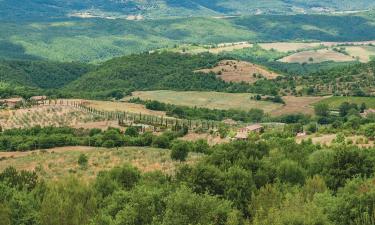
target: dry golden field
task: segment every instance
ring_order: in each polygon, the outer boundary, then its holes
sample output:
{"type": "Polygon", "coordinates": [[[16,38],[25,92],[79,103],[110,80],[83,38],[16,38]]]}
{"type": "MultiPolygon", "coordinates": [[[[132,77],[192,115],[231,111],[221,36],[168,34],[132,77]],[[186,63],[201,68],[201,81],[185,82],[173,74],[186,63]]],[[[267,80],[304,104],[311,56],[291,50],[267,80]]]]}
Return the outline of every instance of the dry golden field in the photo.
{"type": "Polygon", "coordinates": [[[178,91],[163,90],[159,91],[140,91],[134,92],[132,97],[138,97],[144,100],[156,100],[161,102],[184,106],[195,107],[193,106],[214,109],[233,109],[248,110],[256,108],[262,109],[266,112],[270,112],[280,108],[283,105],[274,103],[262,101],[256,101],[249,98],[254,95],[248,93],[230,93],[216,92],[182,91],[178,91]]]}

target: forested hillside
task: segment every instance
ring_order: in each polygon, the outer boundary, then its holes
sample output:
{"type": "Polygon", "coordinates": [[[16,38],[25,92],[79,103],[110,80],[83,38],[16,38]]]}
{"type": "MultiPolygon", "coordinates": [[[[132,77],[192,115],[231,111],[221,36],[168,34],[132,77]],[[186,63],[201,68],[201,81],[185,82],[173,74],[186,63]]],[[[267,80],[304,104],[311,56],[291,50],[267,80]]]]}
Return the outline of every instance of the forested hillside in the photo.
{"type": "Polygon", "coordinates": [[[316,0],[312,1],[302,0],[273,0],[267,1],[245,0],[152,0],[145,1],[139,0],[128,0],[124,1],[118,0],[69,0],[64,2],[56,0],[31,0],[27,1],[13,0],[2,0],[0,3],[0,17],[7,20],[42,20],[46,18],[60,18],[65,17],[72,13],[79,12],[88,12],[95,16],[108,17],[106,16],[123,17],[140,14],[147,18],[174,17],[202,16],[215,15],[246,15],[259,13],[266,14],[285,14],[307,12],[326,12],[348,10],[366,10],[375,6],[375,2],[367,0],[358,0],[354,2],[349,0],[338,0],[330,1],[316,0]]]}
{"type": "Polygon", "coordinates": [[[5,82],[19,85],[32,87],[46,89],[58,88],[62,87],[86,73],[94,67],[87,64],[75,63],[59,63],[44,61],[0,61],[0,78],[2,82],[5,82]]]}
{"type": "Polygon", "coordinates": [[[159,53],[134,55],[117,58],[104,63],[96,70],[85,75],[68,85],[64,90],[67,93],[74,93],[78,95],[89,97],[103,97],[109,95],[114,92],[126,93],[135,90],[161,90],[165,89],[174,90],[205,90],[228,91],[248,91],[249,85],[241,84],[229,84],[219,79],[213,74],[208,74],[193,72],[198,69],[210,67],[216,64],[220,60],[217,56],[210,54],[191,55],[165,52],[166,53],[159,53]]]}
{"type": "Polygon", "coordinates": [[[123,19],[112,20],[98,18],[78,19],[80,18],[54,19],[44,21],[0,22],[0,58],[15,59],[46,59],[54,61],[63,61],[98,62],[107,60],[114,57],[138,53],[165,47],[171,47],[177,44],[189,43],[206,44],[215,44],[225,42],[236,42],[240,41],[261,42],[288,41],[297,40],[302,41],[362,41],[375,39],[375,14],[370,12],[365,14],[343,15],[261,15],[222,19],[204,17],[150,20],[138,21],[131,21],[123,19]]]}

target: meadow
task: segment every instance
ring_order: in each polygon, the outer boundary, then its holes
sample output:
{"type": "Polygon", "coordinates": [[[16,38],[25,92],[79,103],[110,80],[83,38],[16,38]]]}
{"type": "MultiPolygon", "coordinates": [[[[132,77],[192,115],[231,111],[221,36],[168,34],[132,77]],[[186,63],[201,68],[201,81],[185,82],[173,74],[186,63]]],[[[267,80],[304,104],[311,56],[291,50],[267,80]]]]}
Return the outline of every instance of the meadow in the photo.
{"type": "Polygon", "coordinates": [[[136,167],[144,172],[161,171],[167,174],[173,174],[176,168],[182,164],[191,164],[198,161],[201,157],[199,154],[191,153],[188,159],[185,163],[174,161],[170,158],[170,150],[144,147],[123,147],[116,149],[112,149],[88,147],[62,147],[46,150],[41,150],[29,152],[0,152],[0,172],[6,168],[12,166],[19,170],[36,171],[41,178],[50,179],[54,180],[72,175],[76,175],[82,179],[87,180],[95,178],[99,171],[109,170],[117,166],[121,166],[128,163],[136,167]],[[87,167],[83,168],[77,163],[78,159],[81,154],[85,154],[88,158],[88,163],[87,167]]]}
{"type": "Polygon", "coordinates": [[[335,96],[328,98],[324,99],[318,103],[323,103],[328,105],[331,109],[338,109],[341,104],[345,102],[354,103],[358,105],[365,103],[368,108],[375,108],[375,98],[373,97],[348,97],[335,96]]]}
{"type": "Polygon", "coordinates": [[[275,110],[281,108],[281,104],[269,102],[250,100],[253,94],[247,93],[234,93],[212,92],[206,92],[190,91],[182,92],[166,90],[159,91],[138,91],[134,92],[132,96],[127,98],[136,98],[138,97],[143,100],[154,100],[166,103],[177,105],[195,107],[201,107],[213,109],[233,109],[248,110],[256,108],[257,109],[262,109],[266,112],[270,112],[275,110]]]}

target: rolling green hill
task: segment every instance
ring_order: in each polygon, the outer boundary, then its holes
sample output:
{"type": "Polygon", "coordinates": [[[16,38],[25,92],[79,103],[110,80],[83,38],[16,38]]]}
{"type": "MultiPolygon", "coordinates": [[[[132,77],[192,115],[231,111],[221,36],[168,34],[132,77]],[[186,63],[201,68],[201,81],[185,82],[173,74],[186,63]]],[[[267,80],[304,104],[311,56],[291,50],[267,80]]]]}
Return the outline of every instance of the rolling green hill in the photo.
{"type": "Polygon", "coordinates": [[[352,10],[366,10],[375,6],[375,2],[368,0],[358,0],[354,1],[346,0],[332,0],[328,1],[318,0],[269,0],[265,1],[249,0],[146,0],[77,0],[68,0],[64,1],[54,0],[31,0],[27,1],[17,0],[0,0],[0,17],[7,20],[42,20],[46,18],[61,18],[79,12],[88,12],[91,16],[108,17],[125,17],[129,15],[142,15],[147,18],[180,17],[219,15],[233,15],[272,14],[284,14],[308,12],[326,12],[352,10]]]}
{"type": "Polygon", "coordinates": [[[103,19],[57,19],[46,22],[0,22],[0,58],[15,59],[46,59],[54,61],[60,61],[101,62],[119,56],[148,51],[156,48],[171,47],[176,44],[190,43],[207,44],[215,44],[223,42],[232,42],[243,41],[262,42],[300,40],[345,41],[375,40],[375,17],[372,12],[363,14],[347,15],[274,15],[252,16],[225,19],[205,18],[201,17],[136,21],[130,21],[122,19],[113,20],[103,19]]]}

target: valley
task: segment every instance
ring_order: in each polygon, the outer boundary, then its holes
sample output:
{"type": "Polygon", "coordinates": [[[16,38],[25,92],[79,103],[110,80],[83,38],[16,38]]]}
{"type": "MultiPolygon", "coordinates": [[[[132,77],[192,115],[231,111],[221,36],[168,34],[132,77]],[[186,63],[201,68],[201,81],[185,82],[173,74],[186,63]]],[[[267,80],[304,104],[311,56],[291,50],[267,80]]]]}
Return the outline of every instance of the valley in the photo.
{"type": "Polygon", "coordinates": [[[0,0],[0,225],[287,225],[375,225],[375,141],[375,3],[368,0],[310,0],[88,0],[0,0]]]}

